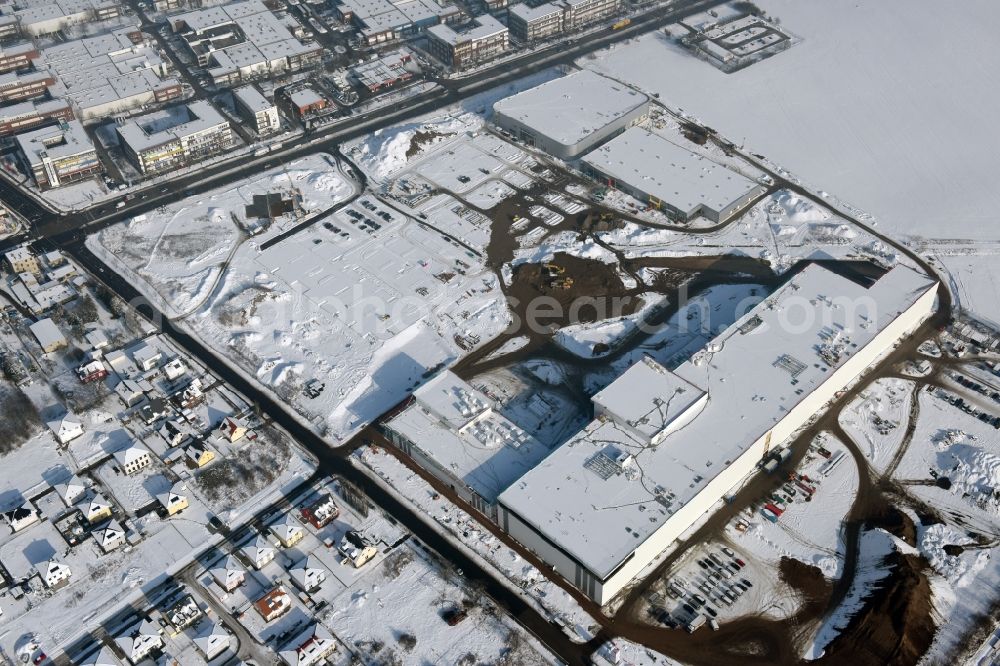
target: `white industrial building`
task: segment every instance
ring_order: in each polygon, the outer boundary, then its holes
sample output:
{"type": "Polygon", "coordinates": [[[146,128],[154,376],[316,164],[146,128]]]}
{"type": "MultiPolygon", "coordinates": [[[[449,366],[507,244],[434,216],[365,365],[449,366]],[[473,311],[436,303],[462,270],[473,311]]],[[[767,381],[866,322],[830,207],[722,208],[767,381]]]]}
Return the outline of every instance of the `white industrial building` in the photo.
{"type": "Polygon", "coordinates": [[[587,70],[582,70],[501,100],[494,104],[494,122],[527,145],[534,146],[560,159],[573,159],[646,119],[650,103],[646,96],[623,84],[587,70]]]}
{"type": "Polygon", "coordinates": [[[499,525],[598,603],[606,604],[686,530],[759,466],[764,456],[784,442],[933,312],[937,283],[907,267],[896,266],[867,287],[817,264],[806,267],[692,358],[671,372],[648,359],[637,364],[593,398],[596,417],[592,422],[499,496],[499,525]]]}
{"type": "Polygon", "coordinates": [[[605,184],[623,191],[654,208],[665,210],[687,222],[701,216],[716,222],[723,222],[745,208],[766,192],[766,187],[701,155],[692,152],[644,128],[634,127],[588,154],[580,161],[584,172],[605,184]]]}
{"type": "Polygon", "coordinates": [[[463,500],[496,521],[496,501],[501,492],[540,462],[550,452],[543,444],[496,411],[493,401],[449,371],[443,371],[414,392],[410,404],[382,425],[387,437],[425,469],[452,488],[463,500]]]}

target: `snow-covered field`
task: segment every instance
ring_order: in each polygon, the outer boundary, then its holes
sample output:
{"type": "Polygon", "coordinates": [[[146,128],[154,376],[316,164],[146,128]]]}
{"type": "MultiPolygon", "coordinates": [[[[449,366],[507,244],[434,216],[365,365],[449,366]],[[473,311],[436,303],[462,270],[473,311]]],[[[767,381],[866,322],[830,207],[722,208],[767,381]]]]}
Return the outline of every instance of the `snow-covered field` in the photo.
{"type": "MultiPolygon", "coordinates": [[[[993,47],[1000,5],[990,0],[973,0],[957,6],[924,0],[905,2],[898,0],[760,0],[759,5],[804,41],[787,51],[735,73],[727,75],[655,32],[579,63],[661,95],[662,102],[682,109],[753,151],[876,216],[882,227],[897,235],[946,240],[947,250],[975,254],[984,244],[993,255],[1000,231],[994,223],[1000,195],[992,183],[1000,152],[1000,135],[993,128],[997,98],[992,73],[1000,69],[1000,51],[993,47]]],[[[996,261],[976,262],[978,273],[967,273],[968,261],[960,256],[942,261],[959,271],[967,286],[966,303],[996,320],[1000,318],[1000,303],[993,288],[1000,266],[996,261]]]]}

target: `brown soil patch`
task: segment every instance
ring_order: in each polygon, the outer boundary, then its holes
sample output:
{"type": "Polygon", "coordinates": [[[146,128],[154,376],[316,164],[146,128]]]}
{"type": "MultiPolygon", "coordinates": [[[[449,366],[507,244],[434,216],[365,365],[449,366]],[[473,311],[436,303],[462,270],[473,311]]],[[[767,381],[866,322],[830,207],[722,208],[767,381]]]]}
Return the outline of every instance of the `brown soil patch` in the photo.
{"type": "Polygon", "coordinates": [[[832,591],[832,582],[826,579],[819,568],[789,557],[782,557],[779,564],[779,573],[781,580],[800,593],[806,606],[812,609],[821,610],[826,604],[832,591]]]}
{"type": "Polygon", "coordinates": [[[885,562],[894,569],[888,578],[880,583],[866,602],[864,609],[853,617],[848,626],[830,646],[821,662],[828,664],[850,664],[854,666],[882,666],[915,664],[928,649],[934,637],[935,627],[931,615],[931,591],[925,572],[926,562],[920,557],[893,552],[885,562]]]}

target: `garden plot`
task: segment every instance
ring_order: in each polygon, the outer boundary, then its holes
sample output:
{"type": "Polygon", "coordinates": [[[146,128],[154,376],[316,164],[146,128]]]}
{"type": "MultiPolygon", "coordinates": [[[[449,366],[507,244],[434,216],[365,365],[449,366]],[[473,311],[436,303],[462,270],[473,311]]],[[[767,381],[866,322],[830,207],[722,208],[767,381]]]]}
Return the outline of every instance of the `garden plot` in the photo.
{"type": "Polygon", "coordinates": [[[234,251],[246,238],[245,231],[270,226],[280,230],[343,201],[354,191],[355,185],[342,175],[334,159],[326,155],[311,155],[284,166],[269,170],[234,187],[221,188],[180,201],[105,229],[87,239],[89,248],[128,274],[151,287],[150,294],[167,312],[175,315],[187,313],[209,296],[217,280],[234,251]],[[258,217],[269,208],[253,198],[276,194],[285,202],[279,205],[280,213],[270,206],[271,217],[258,217]]]}
{"type": "Polygon", "coordinates": [[[839,422],[865,455],[873,469],[880,473],[884,473],[894,455],[902,445],[909,420],[909,413],[913,395],[913,382],[896,378],[880,378],[870,384],[839,414],[839,422]]]}

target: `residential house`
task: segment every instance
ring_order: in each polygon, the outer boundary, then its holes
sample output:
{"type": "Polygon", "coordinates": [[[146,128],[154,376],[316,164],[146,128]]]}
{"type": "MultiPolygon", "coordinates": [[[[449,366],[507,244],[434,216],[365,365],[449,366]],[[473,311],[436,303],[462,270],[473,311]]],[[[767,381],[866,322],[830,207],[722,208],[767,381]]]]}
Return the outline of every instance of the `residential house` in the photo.
{"type": "Polygon", "coordinates": [[[210,661],[230,647],[230,637],[224,626],[218,622],[213,622],[194,638],[195,646],[202,655],[206,662],[210,661]]]}
{"type": "Polygon", "coordinates": [[[50,589],[55,589],[64,585],[71,579],[71,571],[69,566],[56,560],[49,560],[37,566],[36,570],[46,587],[50,589]]]}
{"type": "Polygon", "coordinates": [[[203,441],[196,441],[185,448],[185,454],[190,465],[200,468],[206,465],[215,458],[215,453],[208,449],[203,441]]]}
{"type": "Polygon", "coordinates": [[[98,523],[112,516],[112,511],[110,503],[99,493],[94,493],[89,500],[84,500],[80,505],[81,511],[86,519],[92,524],[98,523]]]}
{"type": "Polygon", "coordinates": [[[307,593],[311,593],[320,587],[327,577],[327,571],[317,559],[313,556],[308,556],[301,559],[288,569],[289,574],[295,584],[303,591],[307,593]]]}
{"type": "Polygon", "coordinates": [[[265,622],[270,622],[283,615],[291,609],[291,598],[283,586],[278,586],[270,591],[254,602],[254,606],[265,622]]]}
{"type": "Polygon", "coordinates": [[[357,531],[349,531],[344,536],[338,546],[338,551],[350,561],[355,568],[360,568],[370,560],[377,555],[377,549],[371,539],[361,532],[357,531]]]}
{"type": "Polygon", "coordinates": [[[246,427],[241,424],[238,420],[232,417],[226,417],[221,424],[220,428],[224,437],[231,443],[235,443],[244,437],[247,431],[246,427]]]}
{"type": "Polygon", "coordinates": [[[61,418],[50,421],[47,424],[59,443],[64,444],[82,435],[84,431],[82,422],[71,415],[69,414],[61,418]]]}
{"type": "Polygon", "coordinates": [[[116,658],[114,654],[108,646],[102,646],[100,650],[96,651],[80,662],[80,666],[121,666],[121,662],[116,658]]]}
{"type": "Polygon", "coordinates": [[[122,527],[116,520],[112,519],[104,526],[94,531],[94,537],[103,552],[107,553],[112,551],[125,544],[126,540],[125,532],[122,527]]]}
{"type": "Polygon", "coordinates": [[[288,666],[312,666],[321,662],[334,653],[337,645],[329,631],[318,623],[310,627],[290,641],[280,652],[281,659],[288,666]]]}
{"type": "Polygon", "coordinates": [[[179,481],[173,485],[169,491],[160,494],[156,497],[166,511],[168,516],[172,516],[189,507],[187,496],[183,493],[184,487],[179,481]]]}
{"type": "Polygon", "coordinates": [[[16,533],[29,526],[39,521],[39,516],[33,505],[26,500],[22,504],[4,513],[4,517],[11,529],[12,533],[16,533]]]}
{"type": "Polygon", "coordinates": [[[294,546],[302,540],[305,534],[302,525],[295,518],[288,514],[283,514],[278,521],[271,525],[269,529],[273,535],[277,538],[283,547],[288,548],[294,546]]]}
{"type": "Polygon", "coordinates": [[[40,272],[40,268],[36,257],[26,246],[22,246],[14,248],[3,256],[13,274],[28,273],[36,274],[40,272]]]}
{"type": "Polygon", "coordinates": [[[70,479],[62,483],[57,484],[54,488],[57,494],[67,507],[71,507],[87,493],[88,487],[84,481],[77,475],[73,475],[70,479]]]}
{"type": "Polygon", "coordinates": [[[183,424],[173,419],[168,419],[158,431],[170,447],[174,447],[181,444],[191,436],[188,430],[183,424]]]}
{"type": "Polygon", "coordinates": [[[259,570],[274,559],[276,551],[270,542],[262,535],[258,535],[254,542],[243,547],[242,552],[246,558],[255,569],[259,570]]]}
{"type": "Polygon", "coordinates": [[[175,358],[164,365],[163,370],[166,377],[171,382],[176,380],[186,374],[187,370],[186,366],[180,358],[175,358]]]}
{"type": "Polygon", "coordinates": [[[184,629],[196,623],[204,614],[191,594],[187,594],[175,603],[163,613],[172,628],[171,635],[176,636],[184,629]]]}
{"type": "Polygon", "coordinates": [[[226,591],[230,592],[242,585],[245,579],[245,571],[233,555],[229,555],[221,562],[216,566],[212,568],[210,572],[216,583],[226,591]]]}
{"type": "Polygon", "coordinates": [[[148,403],[141,406],[139,410],[139,414],[145,424],[150,426],[160,419],[166,416],[171,412],[168,403],[163,398],[157,397],[152,397],[148,403]]]}
{"type": "Polygon", "coordinates": [[[301,514],[304,519],[313,525],[316,529],[320,529],[324,527],[339,516],[339,509],[331,496],[327,493],[322,493],[313,503],[302,509],[301,514]]]}
{"type": "Polygon", "coordinates": [[[31,324],[29,329],[41,348],[42,352],[48,354],[66,346],[67,342],[63,334],[51,319],[45,318],[31,324]]]}
{"type": "Polygon", "coordinates": [[[159,633],[157,624],[147,619],[128,635],[119,637],[115,639],[118,646],[131,664],[136,665],[143,661],[150,653],[163,647],[163,641],[159,633]]]}
{"type": "Polygon", "coordinates": [[[150,452],[146,449],[132,442],[132,444],[126,448],[115,453],[114,456],[120,467],[126,474],[133,475],[146,468],[152,464],[152,458],[150,452]]]}
{"type": "Polygon", "coordinates": [[[147,372],[158,367],[163,355],[161,351],[143,342],[128,350],[134,362],[142,371],[147,372]]]}
{"type": "Polygon", "coordinates": [[[114,390],[121,400],[126,408],[133,407],[145,398],[145,394],[138,383],[130,379],[123,379],[116,385],[114,390]]]}
{"type": "Polygon", "coordinates": [[[85,334],[85,340],[92,351],[100,351],[106,348],[109,344],[109,340],[105,332],[101,330],[94,330],[85,334]]]}

